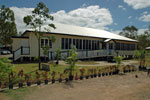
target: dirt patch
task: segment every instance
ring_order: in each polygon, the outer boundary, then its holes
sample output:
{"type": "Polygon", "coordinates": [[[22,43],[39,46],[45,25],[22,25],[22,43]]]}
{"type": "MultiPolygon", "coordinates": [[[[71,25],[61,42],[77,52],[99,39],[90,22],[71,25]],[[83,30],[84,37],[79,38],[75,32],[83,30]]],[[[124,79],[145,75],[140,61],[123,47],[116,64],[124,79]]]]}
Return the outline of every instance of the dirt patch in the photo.
{"type": "Polygon", "coordinates": [[[8,100],[8,99],[4,94],[0,94],[0,100],[8,100]]]}
{"type": "MultiPolygon", "coordinates": [[[[87,62],[89,61],[83,61],[81,64],[79,63],[76,64],[76,66],[93,66],[91,67],[96,66],[105,66],[116,65],[116,63],[109,63],[106,61],[95,61],[89,62],[91,61],[87,62]]],[[[123,65],[136,64],[138,64],[138,61],[128,60],[126,60],[122,62],[123,65]]],[[[62,61],[58,62],[62,65],[67,65],[66,62],[62,61]]]]}
{"type": "Polygon", "coordinates": [[[74,81],[70,83],[60,83],[62,84],[57,83],[57,84],[41,86],[37,87],[36,91],[34,91],[30,94],[25,97],[24,100],[67,100],[150,100],[150,87],[149,82],[150,84],[150,78],[146,76],[146,73],[138,73],[139,78],[135,78],[135,74],[137,73],[131,73],[129,74],[123,75],[119,75],[104,77],[99,78],[91,79],[80,81],[74,81]]]}

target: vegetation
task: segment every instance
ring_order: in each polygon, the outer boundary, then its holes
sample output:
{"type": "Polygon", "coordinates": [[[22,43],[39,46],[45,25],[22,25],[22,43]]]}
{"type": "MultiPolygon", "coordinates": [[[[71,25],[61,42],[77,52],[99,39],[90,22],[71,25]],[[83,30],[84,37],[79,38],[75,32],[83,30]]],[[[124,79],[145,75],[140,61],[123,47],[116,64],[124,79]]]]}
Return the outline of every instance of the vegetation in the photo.
{"type": "Polygon", "coordinates": [[[56,64],[59,64],[59,60],[61,55],[60,48],[57,48],[56,53],[56,57],[57,61],[56,64]]]}
{"type": "Polygon", "coordinates": [[[69,55],[66,61],[69,65],[69,75],[72,75],[72,72],[75,66],[75,64],[77,61],[77,54],[75,50],[76,49],[72,49],[69,51],[69,55]]]}
{"type": "Polygon", "coordinates": [[[46,46],[41,49],[43,49],[43,53],[45,57],[45,62],[46,60],[47,55],[48,57],[49,50],[49,46],[46,46]]]}
{"type": "Polygon", "coordinates": [[[11,62],[7,59],[9,58],[0,58],[0,88],[2,83],[2,82],[7,80],[7,83],[9,81],[10,83],[10,74],[12,73],[13,69],[13,65],[9,63],[11,62]]]}
{"type": "Polygon", "coordinates": [[[121,56],[118,56],[114,57],[115,62],[116,60],[117,65],[116,69],[117,68],[116,70],[119,70],[117,71],[121,70],[120,65],[123,59],[123,57],[121,56]]]}
{"type": "Polygon", "coordinates": [[[137,39],[137,33],[138,29],[134,26],[127,26],[125,27],[121,30],[123,31],[118,34],[129,38],[136,39],[137,39]]]}
{"type": "Polygon", "coordinates": [[[136,57],[139,61],[139,67],[145,67],[146,61],[147,59],[148,61],[149,52],[145,50],[136,50],[135,53],[136,57]],[[147,57],[147,58],[146,59],[146,57],[147,57]]]}
{"type": "Polygon", "coordinates": [[[24,21],[26,24],[27,25],[28,25],[33,29],[36,36],[38,40],[38,51],[39,69],[40,69],[41,62],[40,59],[40,47],[41,49],[40,45],[41,37],[43,36],[43,32],[41,32],[41,27],[44,29],[47,31],[51,31],[48,29],[50,28],[54,28],[54,29],[56,28],[54,24],[48,24],[49,28],[47,28],[48,27],[42,27],[43,26],[47,24],[48,20],[51,20],[51,22],[54,18],[49,14],[49,10],[43,2],[39,2],[37,5],[37,7],[32,11],[32,15],[27,15],[29,16],[24,17],[24,21]]]}
{"type": "Polygon", "coordinates": [[[12,43],[12,41],[11,37],[17,35],[17,30],[15,22],[14,12],[11,10],[9,9],[11,8],[6,8],[5,5],[2,5],[1,9],[0,7],[0,43],[1,43],[6,46],[7,45],[12,43]]]}

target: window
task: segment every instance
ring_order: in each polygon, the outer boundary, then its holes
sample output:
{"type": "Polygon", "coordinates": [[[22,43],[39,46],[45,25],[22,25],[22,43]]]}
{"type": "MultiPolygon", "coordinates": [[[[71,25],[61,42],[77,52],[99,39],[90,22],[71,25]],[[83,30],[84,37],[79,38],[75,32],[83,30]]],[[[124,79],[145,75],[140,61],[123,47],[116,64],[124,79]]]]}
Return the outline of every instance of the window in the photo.
{"type": "Polygon", "coordinates": [[[41,47],[44,47],[44,39],[41,39],[41,47]]]}
{"type": "Polygon", "coordinates": [[[76,41],[77,40],[73,39],[73,46],[76,46],[76,41]]]}
{"type": "Polygon", "coordinates": [[[41,39],[41,47],[50,46],[48,47],[52,48],[52,44],[51,40],[45,39],[41,39]]]}
{"type": "Polygon", "coordinates": [[[92,40],[92,49],[93,51],[95,47],[94,43],[94,40],[92,40]]]}
{"type": "Polygon", "coordinates": [[[80,44],[78,45],[80,45],[79,49],[82,50],[82,39],[80,39],[80,44]]]}
{"type": "Polygon", "coordinates": [[[113,49],[113,43],[109,43],[109,49],[113,49]]]}
{"type": "Polygon", "coordinates": [[[130,50],[135,50],[135,44],[131,44],[130,48],[132,49],[130,50]]]}
{"type": "Polygon", "coordinates": [[[94,46],[95,44],[94,49],[95,50],[97,50],[97,40],[94,40],[94,46]]]}
{"type": "Polygon", "coordinates": [[[97,40],[97,47],[96,45],[97,48],[95,49],[99,50],[100,48],[100,42],[101,41],[97,40]]]}
{"type": "Polygon", "coordinates": [[[79,49],[79,39],[76,39],[76,48],[79,49]]]}
{"type": "Polygon", "coordinates": [[[102,49],[106,49],[106,43],[103,42],[102,45],[102,49]]]}
{"type": "Polygon", "coordinates": [[[121,43],[121,50],[124,50],[124,43],[121,43]]]}
{"type": "Polygon", "coordinates": [[[87,49],[86,48],[86,40],[83,40],[83,50],[87,49]]]}
{"type": "Polygon", "coordinates": [[[68,38],[66,38],[65,41],[65,49],[69,49],[69,45],[68,38]]]}
{"type": "Polygon", "coordinates": [[[91,47],[91,40],[89,40],[89,50],[93,49],[91,47]]]}
{"type": "Polygon", "coordinates": [[[64,44],[65,46],[64,42],[64,38],[60,39],[62,40],[61,43],[61,48],[64,49],[65,49],[65,48],[64,44]]]}
{"type": "Polygon", "coordinates": [[[116,50],[120,50],[120,43],[116,43],[116,50]]]}
{"type": "Polygon", "coordinates": [[[69,39],[69,49],[71,49],[72,43],[72,39],[69,39]]]}
{"type": "Polygon", "coordinates": [[[52,42],[53,41],[49,40],[49,47],[52,48],[52,42]]]}
{"type": "Polygon", "coordinates": [[[89,44],[87,39],[86,41],[86,50],[90,49],[89,48],[89,44]]]}
{"type": "Polygon", "coordinates": [[[48,39],[45,39],[45,46],[48,46],[48,39]]]}

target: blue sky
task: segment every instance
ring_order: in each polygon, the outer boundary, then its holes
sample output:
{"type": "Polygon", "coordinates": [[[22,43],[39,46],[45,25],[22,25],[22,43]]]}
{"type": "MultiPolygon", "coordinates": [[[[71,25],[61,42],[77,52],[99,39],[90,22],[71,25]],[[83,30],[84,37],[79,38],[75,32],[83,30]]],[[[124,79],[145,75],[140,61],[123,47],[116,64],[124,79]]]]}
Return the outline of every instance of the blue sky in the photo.
{"type": "MultiPolygon", "coordinates": [[[[141,32],[143,32],[150,24],[150,0],[42,0],[50,10],[55,19],[55,22],[66,24],[70,24],[80,26],[102,29],[110,31],[117,32],[116,33],[122,30],[125,26],[132,25],[136,26],[140,31],[141,32]]],[[[23,16],[30,14],[34,7],[36,7],[37,3],[41,1],[39,0],[0,0],[0,6],[2,5],[6,5],[6,7],[10,7],[15,12],[15,16],[17,25],[17,27],[19,31],[23,31],[24,27],[22,20],[23,16]]]]}

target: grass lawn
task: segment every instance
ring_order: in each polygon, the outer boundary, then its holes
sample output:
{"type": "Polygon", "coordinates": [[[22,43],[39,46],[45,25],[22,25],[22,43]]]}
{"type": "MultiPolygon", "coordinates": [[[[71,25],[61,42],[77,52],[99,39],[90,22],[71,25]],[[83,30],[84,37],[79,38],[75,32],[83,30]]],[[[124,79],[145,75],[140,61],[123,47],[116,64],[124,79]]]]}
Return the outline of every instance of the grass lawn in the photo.
{"type": "MultiPolygon", "coordinates": [[[[26,87],[26,88],[20,88],[15,90],[7,90],[3,92],[0,92],[0,94],[3,98],[0,98],[0,100],[7,97],[7,99],[6,100],[9,99],[9,100],[22,100],[27,95],[31,94],[32,92],[36,90],[36,87],[26,87]]],[[[5,100],[5,99],[4,100],[5,100]]]]}
{"type": "MultiPolygon", "coordinates": [[[[26,73],[30,73],[31,71],[32,75],[32,79],[35,79],[35,71],[38,70],[38,63],[29,63],[25,64],[14,64],[16,72],[20,72],[18,71],[23,70],[25,74],[26,73]]],[[[96,69],[100,69],[105,67],[109,67],[107,66],[106,65],[102,67],[103,66],[93,66],[92,65],[97,63],[98,62],[90,61],[85,61],[81,62],[82,61],[78,62],[77,63],[77,64],[81,64],[80,66],[75,66],[73,74],[74,72],[74,74],[78,73],[78,75],[82,74],[80,73],[80,69],[83,68],[85,69],[85,74],[87,74],[88,69],[94,69],[92,68],[96,69]],[[88,65],[90,64],[91,66],[82,66],[82,64],[88,65]]],[[[51,63],[49,64],[50,68],[49,77],[51,80],[52,76],[51,78],[51,74],[54,70],[56,73],[56,74],[55,78],[58,79],[60,74],[57,73],[62,73],[63,75],[62,77],[64,78],[65,76],[65,74],[63,74],[64,73],[64,69],[69,68],[69,65],[65,64],[65,65],[60,64],[56,65],[55,63],[51,63]]],[[[43,71],[40,71],[41,74],[43,71]]],[[[41,77],[43,80],[42,74],[41,77]]]]}

